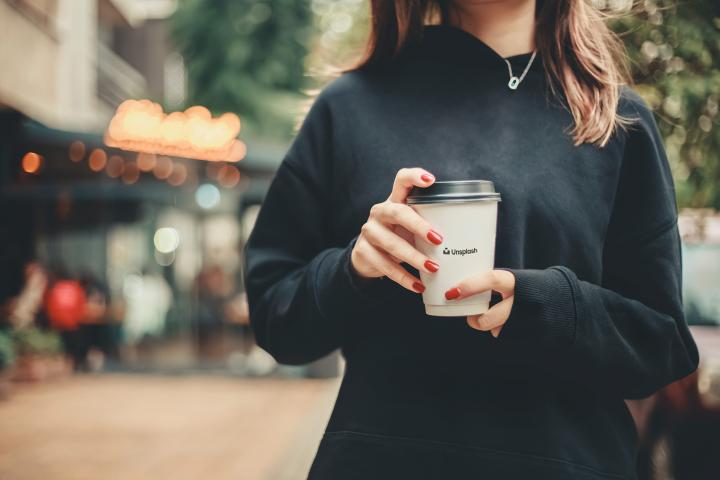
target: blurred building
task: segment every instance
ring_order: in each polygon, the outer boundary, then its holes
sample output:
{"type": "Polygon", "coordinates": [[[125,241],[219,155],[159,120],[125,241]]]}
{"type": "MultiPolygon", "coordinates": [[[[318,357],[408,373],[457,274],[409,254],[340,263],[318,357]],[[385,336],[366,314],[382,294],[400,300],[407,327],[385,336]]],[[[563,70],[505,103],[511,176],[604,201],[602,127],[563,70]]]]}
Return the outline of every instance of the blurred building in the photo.
{"type": "Polygon", "coordinates": [[[162,101],[167,85],[176,104],[182,103],[182,67],[174,64],[179,56],[173,54],[167,36],[166,19],[174,9],[173,0],[3,0],[0,4],[0,55],[4,71],[0,79],[0,104],[21,113],[50,127],[68,130],[101,132],[118,104],[125,99],[151,97],[162,101]],[[166,68],[171,75],[166,79],[166,68]]]}
{"type": "Polygon", "coordinates": [[[250,346],[247,336],[247,314],[242,293],[240,252],[282,151],[257,148],[238,164],[210,162],[121,150],[105,146],[102,136],[117,106],[127,99],[149,99],[162,105],[166,112],[185,108],[185,69],[181,55],[173,48],[168,19],[175,7],[175,0],[0,0],[0,203],[0,260],[3,270],[20,270],[29,260],[38,260],[54,277],[90,278],[107,291],[110,299],[103,321],[121,326],[119,342],[128,347],[124,360],[137,365],[187,368],[203,363],[228,364],[239,370],[250,346]]]}

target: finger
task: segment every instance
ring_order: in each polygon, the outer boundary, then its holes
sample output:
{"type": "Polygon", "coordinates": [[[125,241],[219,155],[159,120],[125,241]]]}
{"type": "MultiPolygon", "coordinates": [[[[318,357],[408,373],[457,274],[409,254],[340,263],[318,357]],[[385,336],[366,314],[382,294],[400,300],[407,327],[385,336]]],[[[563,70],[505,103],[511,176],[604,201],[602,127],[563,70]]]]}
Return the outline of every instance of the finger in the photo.
{"type": "Polygon", "coordinates": [[[375,247],[394,258],[407,263],[420,270],[430,273],[436,272],[439,268],[439,264],[431,259],[429,259],[404,239],[397,235],[386,226],[374,220],[370,220],[363,225],[362,232],[366,240],[375,247]]]}
{"type": "MultiPolygon", "coordinates": [[[[414,237],[413,234],[409,232],[402,227],[397,225],[390,228],[393,232],[405,240],[409,243],[414,247],[415,247],[414,237]]],[[[390,257],[393,261],[397,263],[401,263],[403,261],[395,257],[391,256],[390,257]]]]}
{"type": "Polygon", "coordinates": [[[498,338],[499,335],[502,330],[503,327],[501,326],[494,328],[491,331],[491,333],[494,338],[498,338]]]}
{"type": "Polygon", "coordinates": [[[419,279],[403,268],[397,263],[391,260],[388,255],[373,246],[368,244],[368,248],[363,251],[364,259],[385,276],[407,289],[416,293],[422,293],[425,287],[419,279]]]}
{"type": "Polygon", "coordinates": [[[431,224],[417,213],[415,210],[406,204],[389,202],[384,202],[378,205],[371,214],[381,222],[390,225],[399,226],[411,233],[423,239],[428,243],[434,245],[439,245],[442,241],[442,237],[438,232],[433,229],[431,224]]]}
{"type": "Polygon", "coordinates": [[[498,291],[504,298],[513,293],[515,285],[515,278],[512,273],[504,270],[489,270],[466,278],[446,291],[445,295],[448,300],[457,300],[490,290],[498,291]]]}
{"type": "Polygon", "coordinates": [[[412,245],[415,246],[415,239],[413,234],[401,226],[400,225],[396,225],[391,228],[394,233],[395,233],[412,245]]]}
{"type": "Polygon", "coordinates": [[[388,199],[392,202],[401,203],[405,203],[407,197],[413,186],[426,187],[430,185],[435,181],[435,177],[426,170],[418,167],[412,168],[402,168],[397,173],[393,185],[391,193],[388,199]]]}
{"type": "Polygon", "coordinates": [[[495,305],[483,314],[477,315],[472,315],[467,317],[467,322],[469,326],[477,330],[484,331],[491,331],[503,326],[507,320],[511,311],[514,297],[510,296],[495,305]]]}

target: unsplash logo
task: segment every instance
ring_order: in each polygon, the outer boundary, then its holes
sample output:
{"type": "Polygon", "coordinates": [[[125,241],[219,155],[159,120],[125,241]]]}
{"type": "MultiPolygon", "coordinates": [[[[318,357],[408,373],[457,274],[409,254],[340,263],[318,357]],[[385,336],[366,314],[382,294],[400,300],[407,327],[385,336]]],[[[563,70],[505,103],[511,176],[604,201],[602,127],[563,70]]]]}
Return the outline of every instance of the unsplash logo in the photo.
{"type": "Polygon", "coordinates": [[[474,254],[478,252],[478,248],[466,249],[450,249],[446,247],[445,246],[442,253],[445,255],[457,255],[462,256],[472,254],[474,254]]]}

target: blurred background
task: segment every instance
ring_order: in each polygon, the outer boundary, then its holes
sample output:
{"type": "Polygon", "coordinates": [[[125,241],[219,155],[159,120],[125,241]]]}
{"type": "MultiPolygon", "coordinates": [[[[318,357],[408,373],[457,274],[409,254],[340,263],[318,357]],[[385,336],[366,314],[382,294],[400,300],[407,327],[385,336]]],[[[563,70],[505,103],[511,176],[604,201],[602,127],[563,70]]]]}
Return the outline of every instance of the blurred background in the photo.
{"type": "MultiPolygon", "coordinates": [[[[0,419],[0,479],[191,478],[304,479],[331,408],[342,367],[337,353],[306,367],[281,367],[254,345],[242,281],[241,254],[265,192],[314,93],[362,54],[368,26],[367,0],[0,0],[0,419]]],[[[631,407],[643,445],[637,465],[642,478],[668,479],[720,478],[720,291],[720,130],[717,125],[720,96],[720,6],[713,0],[593,0],[596,6],[618,17],[611,22],[628,46],[636,89],[655,110],[675,176],[683,237],[686,312],[701,350],[700,372],[631,407]]]]}

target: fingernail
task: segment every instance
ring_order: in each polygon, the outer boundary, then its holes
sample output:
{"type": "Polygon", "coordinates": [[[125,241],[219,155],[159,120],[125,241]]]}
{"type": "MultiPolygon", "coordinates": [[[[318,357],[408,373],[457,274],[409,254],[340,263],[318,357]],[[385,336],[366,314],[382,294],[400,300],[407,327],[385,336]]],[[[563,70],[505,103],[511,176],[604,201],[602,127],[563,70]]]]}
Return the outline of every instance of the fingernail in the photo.
{"type": "Polygon", "coordinates": [[[427,236],[428,240],[436,245],[438,245],[442,243],[443,237],[437,232],[433,230],[429,230],[427,234],[427,236]]]}
{"type": "Polygon", "coordinates": [[[491,334],[494,338],[498,338],[499,332],[496,332],[494,329],[493,331],[492,329],[491,334]]]}
{"type": "Polygon", "coordinates": [[[425,268],[431,272],[437,272],[439,268],[439,264],[431,260],[426,260],[424,263],[425,268]]]}
{"type": "Polygon", "coordinates": [[[421,175],[421,179],[426,182],[432,182],[435,178],[434,176],[428,173],[425,173],[421,175]]]}
{"type": "Polygon", "coordinates": [[[451,300],[459,297],[460,295],[460,289],[457,287],[453,287],[445,292],[445,297],[447,300],[451,300]]]}
{"type": "Polygon", "coordinates": [[[412,285],[415,290],[420,293],[423,293],[425,289],[425,287],[422,283],[418,282],[414,282],[413,285],[412,285]]]}

